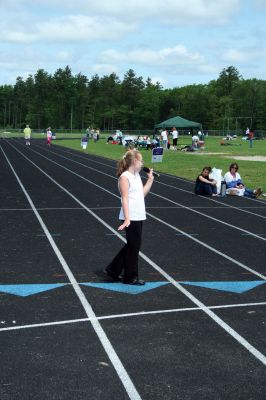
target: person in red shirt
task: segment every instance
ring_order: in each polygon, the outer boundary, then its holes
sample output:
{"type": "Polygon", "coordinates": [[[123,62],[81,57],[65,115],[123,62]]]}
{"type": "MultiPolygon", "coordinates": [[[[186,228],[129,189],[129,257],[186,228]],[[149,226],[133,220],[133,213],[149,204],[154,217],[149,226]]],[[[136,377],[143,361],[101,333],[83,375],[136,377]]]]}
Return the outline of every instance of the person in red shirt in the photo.
{"type": "Polygon", "coordinates": [[[249,146],[251,149],[253,146],[254,134],[253,130],[250,130],[248,134],[249,146]]]}

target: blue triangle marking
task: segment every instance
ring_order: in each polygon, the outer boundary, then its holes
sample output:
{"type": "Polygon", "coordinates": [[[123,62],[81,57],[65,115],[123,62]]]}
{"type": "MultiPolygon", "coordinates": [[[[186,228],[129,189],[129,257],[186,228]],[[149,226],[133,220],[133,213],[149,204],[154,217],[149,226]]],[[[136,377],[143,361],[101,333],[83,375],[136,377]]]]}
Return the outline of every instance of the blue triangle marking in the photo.
{"type": "Polygon", "coordinates": [[[256,287],[266,283],[266,281],[222,281],[218,282],[178,282],[185,285],[188,285],[195,286],[212,289],[237,293],[243,293],[252,289],[256,287]]]}
{"type": "Polygon", "coordinates": [[[169,284],[169,282],[146,282],[146,284],[141,286],[129,285],[118,282],[114,283],[99,282],[99,283],[90,282],[88,283],[81,283],[81,285],[93,287],[101,289],[109,290],[119,292],[135,295],[138,294],[143,293],[150,290],[169,284]]]}
{"type": "Polygon", "coordinates": [[[60,287],[67,285],[63,283],[64,284],[18,284],[4,285],[0,285],[0,292],[3,292],[15,295],[24,297],[43,292],[43,291],[47,291],[60,287]]]}
{"type": "MultiPolygon", "coordinates": [[[[201,287],[211,289],[236,293],[243,293],[266,283],[266,281],[221,281],[217,282],[213,281],[201,282],[179,281],[180,284],[201,287]]],[[[146,292],[168,284],[171,282],[164,281],[162,282],[146,282],[146,284],[142,286],[127,285],[122,283],[92,282],[84,283],[80,283],[80,285],[88,286],[108,290],[130,294],[134,295],[146,292]]],[[[2,292],[24,297],[51,290],[70,284],[68,283],[61,283],[59,284],[20,284],[0,285],[0,292],[2,292]]]]}

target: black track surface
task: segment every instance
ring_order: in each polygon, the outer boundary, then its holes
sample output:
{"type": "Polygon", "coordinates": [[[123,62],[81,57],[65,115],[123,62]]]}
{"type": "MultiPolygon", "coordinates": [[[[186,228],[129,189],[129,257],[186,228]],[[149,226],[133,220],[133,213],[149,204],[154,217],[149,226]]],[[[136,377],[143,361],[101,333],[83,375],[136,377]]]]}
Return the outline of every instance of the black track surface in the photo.
{"type": "Polygon", "coordinates": [[[112,360],[99,339],[98,325],[92,324],[82,302],[62,265],[61,255],[77,283],[94,283],[105,282],[101,272],[122,245],[122,239],[115,234],[118,224],[119,201],[115,171],[115,162],[105,159],[55,146],[48,149],[42,140],[33,140],[31,146],[25,146],[23,141],[0,139],[0,202],[1,232],[0,285],[53,284],[68,284],[64,286],[23,297],[0,291],[1,382],[0,400],[61,399],[121,400],[126,399],[167,400],[225,400],[263,400],[266,396],[266,285],[262,284],[242,293],[181,284],[174,285],[172,279],[177,282],[238,282],[266,280],[265,250],[266,246],[266,205],[264,201],[233,197],[209,199],[193,195],[193,182],[163,174],[154,184],[146,202],[148,218],[144,225],[144,235],[139,267],[140,277],[149,282],[168,282],[163,286],[135,295],[83,285],[78,285],[92,309],[112,348],[119,361],[112,360]],[[47,236],[48,231],[59,253],[52,246],[47,236]],[[118,372],[120,363],[127,375],[118,372]],[[35,214],[27,196],[32,200],[35,214]],[[44,225],[36,218],[38,213],[44,225]]]}

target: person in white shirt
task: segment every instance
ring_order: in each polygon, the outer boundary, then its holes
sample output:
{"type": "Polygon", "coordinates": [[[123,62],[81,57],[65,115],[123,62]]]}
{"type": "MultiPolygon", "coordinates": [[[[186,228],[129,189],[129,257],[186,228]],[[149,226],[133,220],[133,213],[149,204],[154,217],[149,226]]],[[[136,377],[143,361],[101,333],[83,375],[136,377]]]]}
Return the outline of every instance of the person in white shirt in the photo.
{"type": "Polygon", "coordinates": [[[49,147],[51,145],[52,137],[52,132],[50,127],[48,127],[47,130],[47,142],[46,142],[49,147]]]}
{"type": "Polygon", "coordinates": [[[168,137],[168,133],[166,129],[164,129],[161,133],[161,137],[162,143],[164,148],[167,149],[168,137]]]}
{"type": "Polygon", "coordinates": [[[121,281],[125,284],[136,285],[144,285],[145,281],[139,279],[138,274],[138,255],[141,247],[142,231],[142,225],[146,217],[145,205],[144,198],[150,190],[153,182],[153,169],[148,170],[146,183],[143,186],[139,173],[143,166],[142,155],[138,150],[133,149],[127,151],[123,157],[118,163],[118,167],[117,174],[119,178],[118,182],[118,186],[121,196],[121,208],[119,218],[123,223],[118,227],[118,231],[126,230],[126,236],[127,242],[107,267],[104,271],[113,281],[121,281]],[[123,279],[120,278],[123,272],[123,279]]]}
{"type": "Polygon", "coordinates": [[[192,147],[194,148],[198,148],[198,147],[199,138],[196,134],[192,136],[192,147]]]}
{"type": "Polygon", "coordinates": [[[177,150],[177,143],[179,134],[176,128],[174,126],[172,129],[173,145],[174,150],[177,150]]]}
{"type": "Polygon", "coordinates": [[[232,163],[229,168],[229,171],[224,175],[224,179],[226,183],[226,194],[233,195],[244,196],[252,198],[258,198],[263,192],[261,188],[260,187],[256,189],[255,190],[246,188],[243,182],[239,173],[238,172],[239,167],[237,163],[232,163]]]}

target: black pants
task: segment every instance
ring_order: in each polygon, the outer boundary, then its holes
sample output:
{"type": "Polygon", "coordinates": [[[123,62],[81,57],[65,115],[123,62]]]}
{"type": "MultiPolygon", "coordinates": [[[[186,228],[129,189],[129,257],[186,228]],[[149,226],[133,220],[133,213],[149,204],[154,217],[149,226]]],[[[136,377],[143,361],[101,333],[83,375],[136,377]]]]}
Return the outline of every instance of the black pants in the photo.
{"type": "Polygon", "coordinates": [[[207,195],[217,194],[217,189],[216,185],[214,186],[210,184],[203,182],[201,182],[197,184],[195,190],[195,194],[199,195],[203,195],[209,196],[207,195]]]}
{"type": "Polygon", "coordinates": [[[129,227],[126,228],[126,236],[127,242],[107,267],[107,268],[113,274],[118,277],[123,272],[123,279],[126,281],[130,281],[138,277],[138,254],[140,250],[141,245],[142,233],[142,225],[143,221],[131,221],[129,227]]]}

